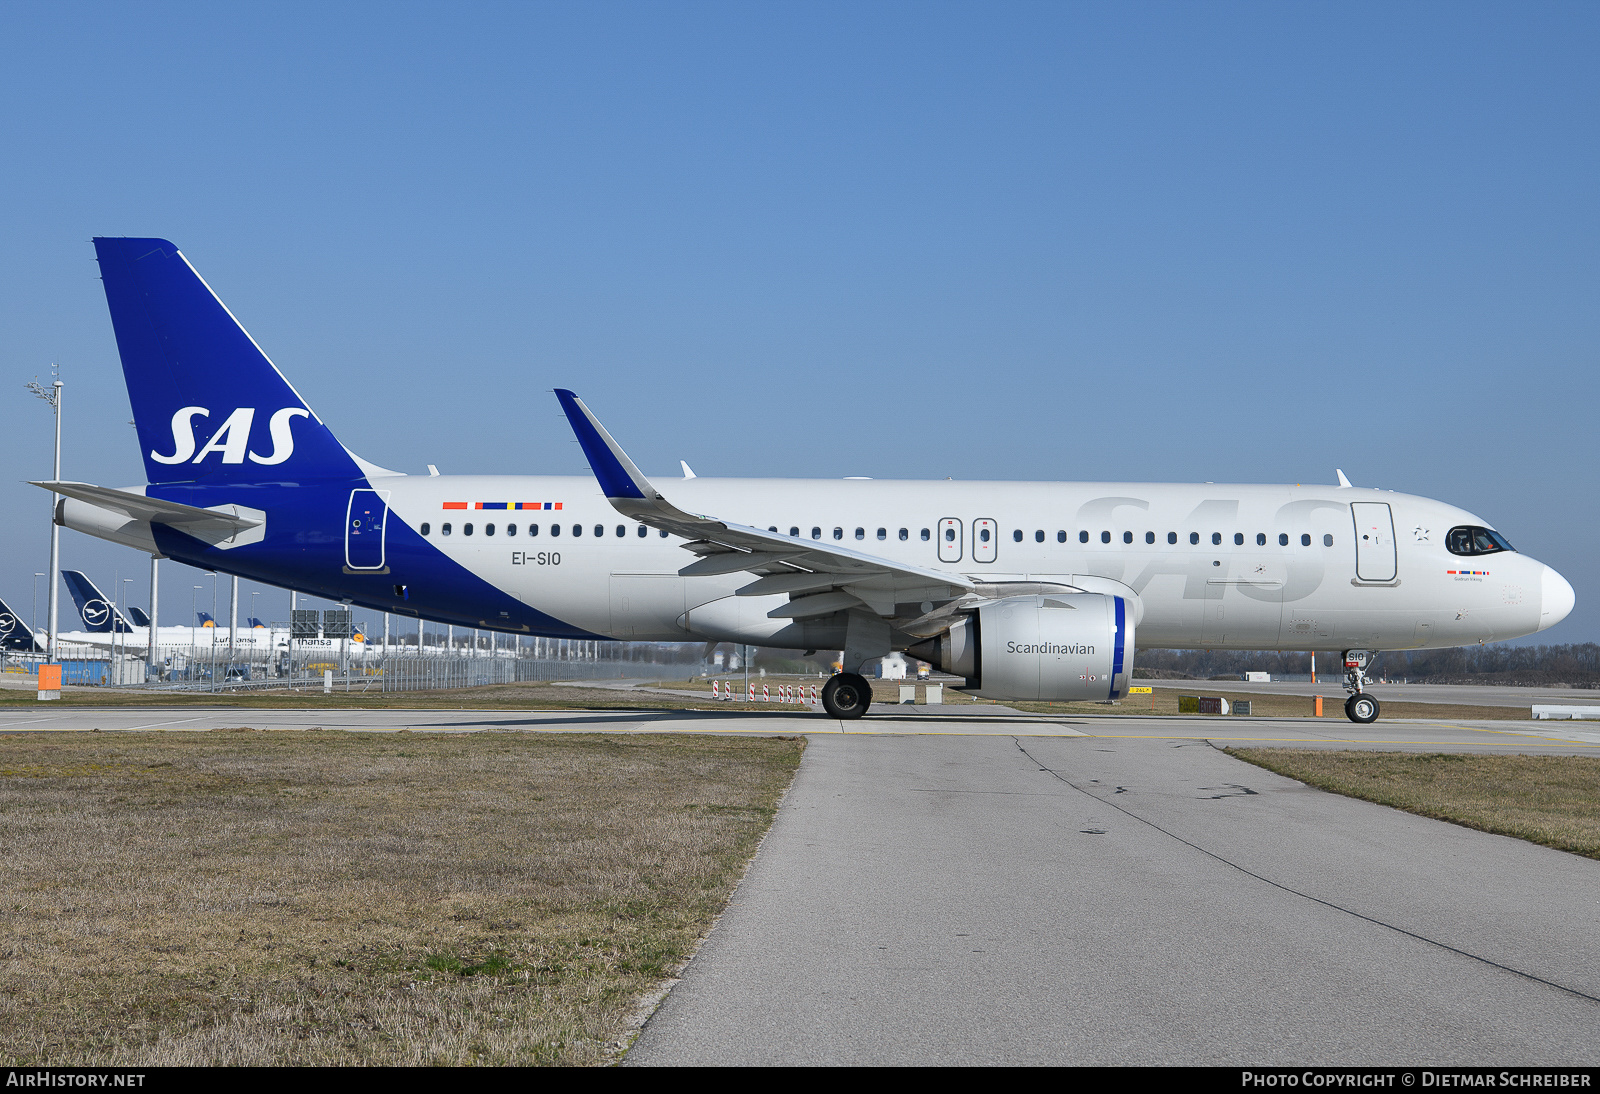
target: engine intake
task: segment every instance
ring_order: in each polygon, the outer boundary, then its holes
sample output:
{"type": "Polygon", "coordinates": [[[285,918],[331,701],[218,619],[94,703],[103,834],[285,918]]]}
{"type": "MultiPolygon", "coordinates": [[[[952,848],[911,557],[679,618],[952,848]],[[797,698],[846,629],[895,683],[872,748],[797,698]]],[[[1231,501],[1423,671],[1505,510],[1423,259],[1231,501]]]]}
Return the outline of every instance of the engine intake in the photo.
{"type": "Polygon", "coordinates": [[[1115,700],[1125,696],[1133,668],[1135,608],[1125,597],[1095,593],[1065,593],[1010,597],[980,604],[935,638],[912,647],[907,652],[967,680],[962,690],[984,698],[1047,701],[1115,700]]]}

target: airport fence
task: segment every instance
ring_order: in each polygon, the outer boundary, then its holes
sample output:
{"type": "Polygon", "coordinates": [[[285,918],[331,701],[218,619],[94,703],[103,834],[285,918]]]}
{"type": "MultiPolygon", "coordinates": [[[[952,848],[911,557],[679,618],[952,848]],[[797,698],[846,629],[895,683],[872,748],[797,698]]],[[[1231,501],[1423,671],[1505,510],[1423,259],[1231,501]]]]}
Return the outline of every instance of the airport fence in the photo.
{"type": "MultiPolygon", "coordinates": [[[[426,648],[420,654],[399,646],[368,648],[356,642],[343,649],[291,649],[287,644],[230,650],[223,644],[158,645],[152,659],[141,646],[127,653],[98,646],[63,645],[58,652],[64,684],[154,690],[229,692],[276,689],[397,692],[565,680],[628,679],[686,679],[703,673],[708,667],[698,659],[667,660],[688,653],[683,645],[540,641],[540,645],[475,651],[426,648]]],[[[42,657],[7,657],[6,672],[35,674],[42,657]]]]}

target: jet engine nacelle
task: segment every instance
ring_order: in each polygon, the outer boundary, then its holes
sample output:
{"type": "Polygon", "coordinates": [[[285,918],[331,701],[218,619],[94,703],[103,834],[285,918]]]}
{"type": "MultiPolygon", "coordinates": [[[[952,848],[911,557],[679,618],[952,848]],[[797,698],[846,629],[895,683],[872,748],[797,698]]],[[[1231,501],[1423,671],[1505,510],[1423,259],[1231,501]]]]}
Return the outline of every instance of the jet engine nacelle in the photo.
{"type": "Polygon", "coordinates": [[[1135,606],[1128,598],[1094,592],[1009,597],[981,604],[957,620],[946,632],[907,651],[967,680],[964,691],[986,698],[1005,700],[1072,701],[1121,699],[1126,694],[1133,666],[1135,606]]]}

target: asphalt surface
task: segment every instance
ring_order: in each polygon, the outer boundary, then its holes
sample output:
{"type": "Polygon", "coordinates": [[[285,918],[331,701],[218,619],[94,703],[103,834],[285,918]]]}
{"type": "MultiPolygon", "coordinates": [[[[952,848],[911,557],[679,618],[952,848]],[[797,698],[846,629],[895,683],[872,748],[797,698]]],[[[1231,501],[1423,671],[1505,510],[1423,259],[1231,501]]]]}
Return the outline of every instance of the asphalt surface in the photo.
{"type": "Polygon", "coordinates": [[[429,731],[669,732],[865,736],[1012,735],[1094,737],[1116,740],[1211,740],[1221,745],[1280,744],[1310,747],[1600,753],[1600,722],[1383,720],[1363,727],[1338,716],[1297,719],[1115,715],[1062,717],[1014,713],[996,706],[936,707],[875,706],[864,719],[844,723],[803,707],[774,705],[770,711],[566,710],[255,709],[231,707],[76,707],[45,703],[0,712],[0,732],[91,731],[193,732],[242,727],[270,730],[429,731]]]}
{"type": "MultiPolygon", "coordinates": [[[[1433,684],[1413,684],[1369,682],[1366,690],[1381,701],[1516,707],[1527,708],[1534,704],[1600,705],[1600,689],[1433,684]]],[[[1134,680],[1135,685],[1177,690],[1187,694],[1205,694],[1217,692],[1334,697],[1341,705],[1345,696],[1341,674],[1336,673],[1314,684],[1306,681],[1255,683],[1240,681],[1134,680]]]]}
{"type": "Polygon", "coordinates": [[[628,1054],[627,1064],[1594,1064],[1600,1061],[1600,863],[1321,792],[1234,760],[1202,741],[1008,736],[816,736],[775,824],[728,910],[628,1054]]]}
{"type": "Polygon", "coordinates": [[[1600,863],[1314,790],[1226,756],[1221,745],[1600,754],[1600,724],[1381,720],[1107,716],[1061,717],[887,706],[846,724],[794,707],[760,711],[255,710],[234,708],[76,708],[43,704],[0,713],[0,733],[119,731],[186,733],[247,726],[268,730],[807,733],[811,745],[776,821],[727,911],[625,1058],[629,1065],[694,1063],[1600,1065],[1600,863]]]}

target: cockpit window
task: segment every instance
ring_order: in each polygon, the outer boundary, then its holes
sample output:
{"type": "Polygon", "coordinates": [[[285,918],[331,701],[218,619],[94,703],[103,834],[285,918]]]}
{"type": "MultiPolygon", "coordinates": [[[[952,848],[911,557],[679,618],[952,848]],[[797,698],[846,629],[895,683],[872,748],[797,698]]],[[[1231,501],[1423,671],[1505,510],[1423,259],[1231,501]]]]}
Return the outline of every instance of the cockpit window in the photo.
{"type": "Polygon", "coordinates": [[[1446,538],[1446,547],[1450,553],[1463,556],[1482,555],[1515,550],[1503,536],[1491,529],[1473,526],[1457,526],[1448,532],[1446,538]]]}

